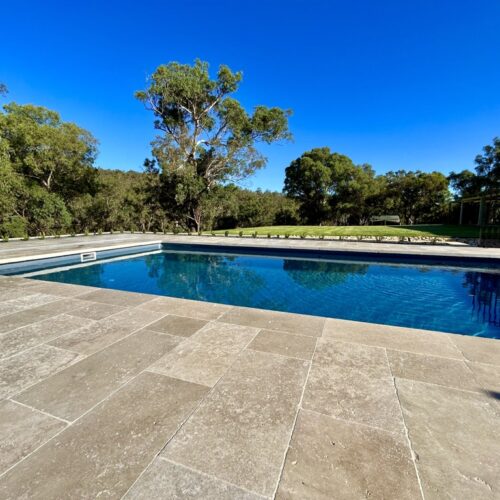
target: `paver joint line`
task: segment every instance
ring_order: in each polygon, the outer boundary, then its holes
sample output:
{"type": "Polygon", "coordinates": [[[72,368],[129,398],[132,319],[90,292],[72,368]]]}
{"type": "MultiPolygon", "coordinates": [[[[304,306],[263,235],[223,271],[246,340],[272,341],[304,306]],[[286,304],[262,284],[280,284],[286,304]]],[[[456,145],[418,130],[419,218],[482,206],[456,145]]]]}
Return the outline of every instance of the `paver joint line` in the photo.
{"type": "Polygon", "coordinates": [[[309,365],[302,389],[301,395],[297,407],[293,423],[288,439],[278,477],[272,498],[275,498],[281,481],[287,457],[290,448],[290,444],[295,430],[298,417],[299,413],[302,408],[302,403],[305,391],[308,381],[310,373],[313,363],[317,345],[319,339],[315,339],[315,343],[313,353],[309,365]]]}
{"type": "MultiPolygon", "coordinates": [[[[176,430],[163,446],[147,465],[130,486],[125,493],[122,498],[124,498],[132,488],[139,480],[151,465],[156,458],[161,458],[161,454],[172,440],[174,439],[184,425],[191,417],[202,405],[215,390],[215,389],[224,376],[238,360],[240,354],[238,354],[230,365],[213,386],[207,392],[204,397],[203,396],[194,408],[181,423],[176,430]]],[[[253,337],[242,350],[240,353],[246,350],[252,341],[253,337]]],[[[169,376],[160,373],[154,372],[155,374],[167,377],[169,376]]],[[[188,342],[189,337],[180,343],[188,342]]],[[[255,337],[261,329],[258,329],[254,336],[255,337]]],[[[192,469],[199,473],[196,469],[192,469]]],[[[148,371],[147,368],[143,371],[148,371]]],[[[234,485],[240,488],[240,486],[234,485]]],[[[170,377],[171,378],[177,378],[175,377],[170,377]]]]}
{"type": "Polygon", "coordinates": [[[416,476],[422,498],[422,500],[425,500],[425,496],[417,464],[417,455],[414,450],[412,444],[408,428],[405,420],[397,387],[396,383],[396,379],[392,373],[392,369],[389,360],[386,349],[384,349],[387,363],[391,372],[393,385],[402,419],[404,430],[404,432],[410,452],[415,471],[416,476]]]}

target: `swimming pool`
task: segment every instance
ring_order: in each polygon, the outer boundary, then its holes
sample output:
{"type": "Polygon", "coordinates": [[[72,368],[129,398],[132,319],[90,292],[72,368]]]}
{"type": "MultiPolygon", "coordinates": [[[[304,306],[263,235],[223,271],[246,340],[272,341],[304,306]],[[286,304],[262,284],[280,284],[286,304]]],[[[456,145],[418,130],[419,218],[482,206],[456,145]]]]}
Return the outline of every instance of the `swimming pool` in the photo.
{"type": "Polygon", "coordinates": [[[352,256],[339,258],[300,258],[300,254],[269,256],[220,251],[173,250],[168,247],[164,250],[134,257],[46,271],[33,277],[45,280],[138,292],[320,316],[496,338],[500,338],[500,320],[498,300],[500,274],[497,269],[477,266],[473,268],[456,263],[452,267],[427,263],[405,263],[393,258],[388,262],[375,261],[371,258],[353,259],[352,256]]]}

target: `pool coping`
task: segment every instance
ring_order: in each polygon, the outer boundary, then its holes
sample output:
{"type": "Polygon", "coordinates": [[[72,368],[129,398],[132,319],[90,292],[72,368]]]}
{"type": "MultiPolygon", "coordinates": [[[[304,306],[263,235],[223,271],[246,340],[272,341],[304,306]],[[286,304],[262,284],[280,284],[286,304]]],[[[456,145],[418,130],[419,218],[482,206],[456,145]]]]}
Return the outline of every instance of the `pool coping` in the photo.
{"type": "Polygon", "coordinates": [[[500,249],[459,246],[422,245],[324,240],[279,240],[275,239],[208,236],[195,236],[167,235],[150,238],[151,235],[138,235],[140,239],[134,238],[130,241],[123,241],[116,243],[104,241],[92,241],[87,238],[76,238],[72,241],[66,240],[60,246],[74,246],[67,250],[48,251],[41,244],[39,249],[35,247],[25,248],[21,247],[16,253],[18,245],[6,247],[7,252],[14,250],[15,255],[2,257],[3,247],[0,246],[0,266],[7,264],[76,255],[81,253],[113,250],[163,244],[196,246],[217,249],[224,247],[234,249],[243,249],[297,252],[313,252],[331,256],[343,254],[366,258],[383,256],[387,257],[413,260],[417,258],[424,260],[442,259],[448,261],[459,260],[471,262],[500,263],[500,249]]]}
{"type": "Polygon", "coordinates": [[[47,259],[52,258],[71,256],[75,255],[79,255],[83,253],[107,251],[148,246],[157,244],[159,245],[163,243],[160,239],[156,241],[151,241],[136,243],[119,244],[104,246],[90,246],[89,248],[81,249],[76,249],[64,251],[47,253],[6,258],[0,258],[0,266],[4,264],[11,264],[21,262],[47,259]]]}

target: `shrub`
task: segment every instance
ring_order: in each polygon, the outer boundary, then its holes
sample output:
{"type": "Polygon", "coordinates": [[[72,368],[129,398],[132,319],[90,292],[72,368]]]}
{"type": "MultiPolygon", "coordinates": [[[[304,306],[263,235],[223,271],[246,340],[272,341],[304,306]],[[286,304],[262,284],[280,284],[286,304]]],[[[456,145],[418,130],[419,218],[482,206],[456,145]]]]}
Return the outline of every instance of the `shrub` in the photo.
{"type": "Polygon", "coordinates": [[[284,239],[288,239],[290,237],[290,233],[285,233],[284,237],[286,238],[284,239]]]}
{"type": "Polygon", "coordinates": [[[363,240],[363,236],[359,235],[357,237],[356,235],[356,239],[359,241],[362,241],[363,240]]]}
{"type": "Polygon", "coordinates": [[[278,235],[277,233],[276,238],[278,238],[279,240],[280,236],[279,233],[278,235]]]}
{"type": "Polygon", "coordinates": [[[239,233],[238,232],[240,238],[244,237],[243,236],[243,231],[240,230],[239,233]]]}
{"type": "Polygon", "coordinates": [[[252,238],[257,238],[257,233],[258,235],[257,231],[254,231],[252,234],[252,238]]]}
{"type": "Polygon", "coordinates": [[[272,234],[268,232],[267,234],[267,238],[271,238],[272,236],[272,234]]]}
{"type": "Polygon", "coordinates": [[[25,241],[29,240],[29,236],[30,235],[26,234],[24,236],[23,234],[22,240],[25,241]]]}
{"type": "Polygon", "coordinates": [[[301,233],[300,236],[301,239],[305,239],[307,236],[307,234],[305,233],[301,233]]]}
{"type": "Polygon", "coordinates": [[[319,237],[320,240],[324,240],[325,236],[324,234],[320,234],[319,237]]]}
{"type": "Polygon", "coordinates": [[[27,223],[25,219],[19,216],[12,216],[3,222],[0,226],[0,232],[5,235],[13,238],[18,237],[22,237],[28,232],[28,228],[27,223]]]}
{"type": "Polygon", "coordinates": [[[9,236],[7,234],[3,234],[5,235],[2,235],[2,241],[6,243],[7,242],[9,241],[9,236]]]}
{"type": "Polygon", "coordinates": [[[382,242],[384,238],[384,236],[375,236],[375,240],[378,242],[382,242]]]}
{"type": "Polygon", "coordinates": [[[227,237],[229,236],[229,232],[227,229],[224,233],[224,236],[227,237]]]}

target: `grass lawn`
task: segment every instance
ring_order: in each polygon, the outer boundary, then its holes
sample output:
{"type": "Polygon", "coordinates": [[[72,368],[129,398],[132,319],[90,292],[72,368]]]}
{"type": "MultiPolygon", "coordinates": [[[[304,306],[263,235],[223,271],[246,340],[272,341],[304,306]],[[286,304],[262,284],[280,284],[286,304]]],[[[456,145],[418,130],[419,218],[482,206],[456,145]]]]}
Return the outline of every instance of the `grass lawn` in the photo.
{"type": "MultiPolygon", "coordinates": [[[[374,237],[378,236],[395,237],[434,237],[457,238],[477,238],[479,235],[479,228],[475,226],[455,225],[424,225],[402,226],[381,226],[273,226],[246,228],[240,228],[228,230],[230,235],[238,235],[241,230],[244,235],[250,235],[256,231],[260,237],[265,236],[269,233],[273,236],[278,235],[283,237],[286,233],[292,236],[306,235],[311,237],[324,235],[325,236],[359,236],[374,237]]],[[[224,234],[225,230],[219,230],[214,232],[220,234],[224,234]]]]}

